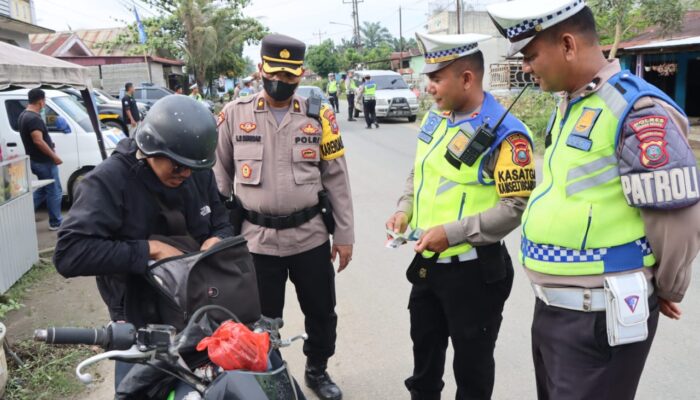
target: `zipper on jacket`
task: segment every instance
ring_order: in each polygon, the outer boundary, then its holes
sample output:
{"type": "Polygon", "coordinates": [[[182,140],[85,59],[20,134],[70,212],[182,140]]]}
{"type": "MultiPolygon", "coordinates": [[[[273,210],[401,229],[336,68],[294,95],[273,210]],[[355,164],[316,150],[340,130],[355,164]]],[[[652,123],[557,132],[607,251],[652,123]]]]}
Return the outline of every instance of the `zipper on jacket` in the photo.
{"type": "Polygon", "coordinates": [[[592,205],[590,205],[589,210],[588,219],[586,229],[582,243],[581,248],[581,250],[585,250],[586,246],[587,237],[589,233],[590,228],[592,221],[592,205]]]}
{"type": "Polygon", "coordinates": [[[462,218],[464,208],[466,197],[466,192],[463,192],[462,194],[459,211],[458,216],[458,220],[461,220],[462,218]]]}

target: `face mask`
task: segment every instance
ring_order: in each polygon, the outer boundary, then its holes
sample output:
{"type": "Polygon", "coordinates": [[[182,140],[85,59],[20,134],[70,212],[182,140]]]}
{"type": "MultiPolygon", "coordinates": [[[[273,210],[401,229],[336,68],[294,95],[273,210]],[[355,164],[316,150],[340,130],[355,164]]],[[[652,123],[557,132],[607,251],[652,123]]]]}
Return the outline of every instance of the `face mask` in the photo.
{"type": "Polygon", "coordinates": [[[291,84],[277,80],[271,80],[263,77],[263,85],[266,92],[272,98],[277,101],[284,101],[288,99],[293,96],[294,92],[298,85],[299,84],[291,84]]]}

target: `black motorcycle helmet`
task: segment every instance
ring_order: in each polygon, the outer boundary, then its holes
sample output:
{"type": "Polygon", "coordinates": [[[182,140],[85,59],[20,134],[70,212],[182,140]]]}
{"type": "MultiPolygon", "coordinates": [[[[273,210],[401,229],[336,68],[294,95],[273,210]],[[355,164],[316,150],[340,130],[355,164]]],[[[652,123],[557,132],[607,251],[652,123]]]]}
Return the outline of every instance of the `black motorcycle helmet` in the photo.
{"type": "Polygon", "coordinates": [[[215,153],[218,137],[215,119],[204,104],[187,96],[173,94],[162,98],[155,103],[137,129],[135,135],[135,140],[138,147],[146,156],[163,156],[171,159],[181,165],[194,169],[206,169],[212,167],[216,161],[215,153]]]}

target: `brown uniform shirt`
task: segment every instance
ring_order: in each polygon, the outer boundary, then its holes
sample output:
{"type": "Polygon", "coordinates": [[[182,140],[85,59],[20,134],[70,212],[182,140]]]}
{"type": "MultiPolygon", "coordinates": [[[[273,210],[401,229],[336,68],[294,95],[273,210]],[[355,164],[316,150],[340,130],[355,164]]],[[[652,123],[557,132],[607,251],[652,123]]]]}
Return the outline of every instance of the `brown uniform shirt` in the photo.
{"type": "MultiPolygon", "coordinates": [[[[294,95],[289,111],[279,125],[264,98],[263,92],[227,104],[219,116],[219,141],[217,149],[217,163],[214,167],[218,188],[222,194],[229,195],[234,181],[236,194],[246,209],[269,215],[284,216],[318,204],[318,192],[325,188],[333,205],[336,228],[333,239],[335,244],[344,245],[354,244],[353,212],[349,179],[341,136],[333,112],[324,106],[321,112],[321,120],[307,116],[304,98],[294,95]]],[[[246,237],[251,252],[264,255],[285,256],[298,254],[316,247],[328,240],[329,234],[319,214],[299,227],[281,230],[262,227],[245,221],[241,233],[246,237]]]]}
{"type": "MultiPolygon", "coordinates": [[[[690,282],[692,262],[700,249],[700,202],[688,207],[674,210],[657,210],[641,208],[640,212],[644,223],[646,236],[652,248],[657,261],[655,268],[643,268],[649,280],[653,280],[658,294],[663,298],[673,301],[681,301],[690,282]]],[[[601,288],[606,275],[586,276],[557,276],[540,273],[525,269],[531,281],[543,286],[569,286],[591,288],[601,288]]],[[[621,69],[618,61],[613,61],[599,71],[594,80],[598,85],[588,85],[568,95],[567,101],[562,101],[559,106],[563,116],[569,100],[587,95],[596,91],[621,69]]],[[[671,121],[686,138],[689,128],[687,119],[673,107],[664,101],[656,98],[644,97],[636,102],[632,109],[639,110],[655,105],[662,106],[671,121]]]]}

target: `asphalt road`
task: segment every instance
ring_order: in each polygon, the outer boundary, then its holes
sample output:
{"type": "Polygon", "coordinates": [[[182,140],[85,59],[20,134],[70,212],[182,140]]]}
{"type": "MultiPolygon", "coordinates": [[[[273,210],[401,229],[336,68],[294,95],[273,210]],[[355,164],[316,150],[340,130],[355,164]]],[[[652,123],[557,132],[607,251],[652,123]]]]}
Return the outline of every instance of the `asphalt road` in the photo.
{"type": "MultiPolygon", "coordinates": [[[[329,362],[329,372],[344,391],[346,400],[388,400],[409,398],[402,382],[412,371],[412,358],[407,305],[410,286],[403,274],[413,255],[409,247],[393,250],[384,248],[384,222],[392,212],[413,161],[417,126],[404,121],[380,122],[380,129],[365,130],[363,121],[347,122],[347,109],[344,104],[338,118],[346,147],[354,201],[356,229],[356,242],[353,260],[347,270],[337,276],[337,312],[339,316],[337,354],[329,362]]],[[[638,392],[637,399],[648,400],[700,399],[700,339],[700,280],[694,279],[682,304],[684,314],[680,322],[662,318],[638,392]]],[[[530,353],[530,328],[534,297],[520,266],[516,265],[516,275],[512,294],[505,307],[504,318],[496,351],[496,379],[493,399],[535,399],[534,373],[530,353]]],[[[288,337],[303,332],[303,319],[291,282],[288,288],[283,335],[288,337]]],[[[304,358],[300,342],[282,351],[295,377],[303,379],[304,358]]],[[[46,231],[46,213],[39,213],[37,220],[41,248],[51,247],[56,233],[46,231]]],[[[455,389],[449,351],[446,369],[444,399],[454,398],[455,389]]],[[[519,236],[516,231],[505,239],[511,255],[517,254],[519,236]]],[[[108,393],[103,396],[93,393],[88,396],[93,399],[112,398],[108,393]]]]}
{"type": "MultiPolygon", "coordinates": [[[[356,242],[353,260],[348,269],[337,276],[337,312],[339,316],[337,354],[330,361],[330,373],[344,391],[346,400],[388,399],[408,399],[408,394],[402,382],[412,372],[412,358],[407,305],[410,286],[403,274],[412,257],[411,248],[392,250],[384,248],[384,222],[393,211],[413,161],[418,126],[402,121],[380,123],[380,129],[366,130],[364,121],[348,122],[346,108],[342,108],[338,118],[346,148],[353,193],[356,228],[356,242]]],[[[682,305],[684,313],[681,321],[662,320],[638,392],[637,399],[700,399],[700,341],[697,336],[700,329],[700,282],[695,278],[682,305]]],[[[516,276],[512,294],[506,305],[495,356],[497,365],[494,399],[535,399],[534,371],[530,354],[530,330],[534,297],[520,265],[516,265],[516,276]]],[[[285,313],[286,327],[283,333],[288,336],[303,331],[303,322],[293,289],[290,283],[285,313]]],[[[297,344],[283,352],[297,378],[302,377],[304,360],[301,345],[297,344]]],[[[451,368],[451,350],[446,367],[444,399],[454,398],[455,386],[451,368]]],[[[519,235],[516,231],[505,239],[511,255],[517,254],[519,235]]]]}

